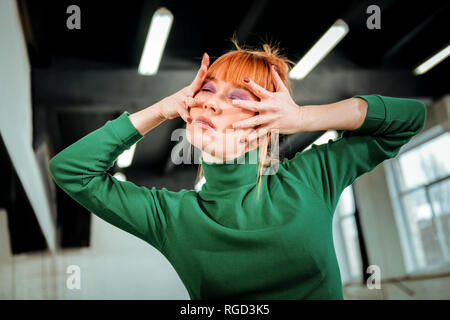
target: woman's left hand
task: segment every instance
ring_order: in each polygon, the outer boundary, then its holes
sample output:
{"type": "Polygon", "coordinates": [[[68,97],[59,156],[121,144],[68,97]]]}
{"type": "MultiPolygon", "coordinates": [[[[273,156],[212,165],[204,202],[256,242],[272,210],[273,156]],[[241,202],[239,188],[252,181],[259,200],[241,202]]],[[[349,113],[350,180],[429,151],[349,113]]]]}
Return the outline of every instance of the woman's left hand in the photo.
{"type": "Polygon", "coordinates": [[[233,126],[235,129],[240,128],[257,127],[255,132],[249,135],[246,140],[250,142],[251,140],[264,135],[272,129],[278,129],[280,134],[292,134],[300,131],[301,115],[301,109],[292,98],[287,87],[284,84],[273,65],[271,68],[273,82],[276,90],[275,92],[271,92],[260,86],[250,79],[248,82],[243,81],[243,85],[258,97],[260,98],[260,101],[239,100],[232,100],[233,106],[237,106],[259,113],[250,118],[234,123],[233,126]]]}

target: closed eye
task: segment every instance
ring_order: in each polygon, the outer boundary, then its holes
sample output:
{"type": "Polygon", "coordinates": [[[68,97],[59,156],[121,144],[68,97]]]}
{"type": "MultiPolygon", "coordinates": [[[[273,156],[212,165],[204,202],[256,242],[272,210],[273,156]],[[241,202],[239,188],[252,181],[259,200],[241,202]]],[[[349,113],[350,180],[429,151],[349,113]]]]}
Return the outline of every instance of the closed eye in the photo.
{"type": "Polygon", "coordinates": [[[215,89],[213,84],[208,81],[204,83],[200,90],[202,91],[209,92],[213,92],[211,93],[215,92],[215,89]]]}
{"type": "Polygon", "coordinates": [[[233,95],[229,97],[231,100],[235,100],[233,99],[240,100],[248,100],[248,98],[244,96],[240,95],[233,95]]]}
{"type": "Polygon", "coordinates": [[[240,91],[236,91],[232,93],[229,96],[230,99],[249,100],[249,97],[244,93],[240,91]]]}

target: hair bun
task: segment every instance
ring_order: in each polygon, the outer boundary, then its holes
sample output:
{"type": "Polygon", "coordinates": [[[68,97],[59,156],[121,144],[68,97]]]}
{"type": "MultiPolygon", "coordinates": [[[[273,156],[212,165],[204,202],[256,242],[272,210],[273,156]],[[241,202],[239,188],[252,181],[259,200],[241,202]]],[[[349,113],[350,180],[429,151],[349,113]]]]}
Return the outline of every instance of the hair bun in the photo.
{"type": "Polygon", "coordinates": [[[275,47],[273,47],[269,44],[268,43],[264,43],[263,46],[263,51],[269,55],[276,56],[278,55],[279,51],[279,49],[275,47]]]}

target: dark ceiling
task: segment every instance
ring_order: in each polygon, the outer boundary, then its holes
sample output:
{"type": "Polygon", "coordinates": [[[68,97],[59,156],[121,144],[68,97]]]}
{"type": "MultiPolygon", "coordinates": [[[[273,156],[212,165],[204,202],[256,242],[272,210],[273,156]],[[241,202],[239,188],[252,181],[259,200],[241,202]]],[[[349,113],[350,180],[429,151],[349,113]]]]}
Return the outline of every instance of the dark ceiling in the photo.
{"type": "MultiPolygon", "coordinates": [[[[449,59],[422,76],[412,76],[411,69],[449,43],[449,1],[425,1],[415,2],[393,1],[285,1],[279,0],[229,1],[147,1],[141,0],[121,2],[101,1],[46,1],[24,0],[19,2],[27,39],[33,74],[33,107],[35,111],[35,138],[50,136],[55,153],[116,116],[124,110],[133,111],[139,110],[188,84],[195,72],[203,52],[208,52],[213,59],[232,47],[229,40],[235,32],[240,42],[253,46],[265,41],[278,44],[288,58],[297,62],[324,32],[340,17],[347,22],[351,31],[333,51],[305,80],[296,82],[294,87],[298,92],[297,100],[303,98],[310,103],[321,103],[347,97],[352,94],[369,92],[390,95],[426,97],[434,99],[449,91],[444,79],[448,79],[449,59]],[[137,68],[152,14],[161,6],[167,7],[175,16],[158,75],[146,78],[137,74],[137,68]],[[381,9],[381,30],[369,30],[366,25],[367,18],[366,7],[376,3],[381,9]],[[67,7],[76,3],[81,9],[81,30],[66,29],[67,7]]],[[[139,144],[131,171],[138,168],[147,172],[162,173],[167,166],[174,142],[169,141],[172,130],[183,125],[179,118],[165,123],[148,134],[139,144]]],[[[291,147],[291,153],[308,144],[314,136],[300,135],[298,146],[291,147]]]]}
{"type": "Polygon", "coordinates": [[[263,0],[249,1],[227,0],[221,5],[211,1],[155,1],[133,0],[116,4],[110,1],[64,1],[27,1],[26,6],[30,16],[33,48],[33,65],[41,67],[51,67],[61,59],[73,58],[80,61],[79,67],[137,67],[151,17],[157,8],[164,6],[171,10],[175,18],[162,60],[161,69],[180,67],[179,60],[197,63],[203,52],[208,51],[212,57],[221,55],[231,45],[227,41],[235,31],[240,40],[255,46],[262,40],[278,42],[288,56],[295,61],[302,57],[316,40],[320,37],[337,18],[345,19],[351,31],[335,50],[341,53],[358,66],[373,68],[382,66],[388,60],[395,61],[396,66],[412,67],[448,43],[448,34],[449,1],[419,1],[406,3],[402,1],[278,1],[263,0]],[[66,9],[70,4],[77,4],[81,7],[82,30],[70,30],[65,27],[67,18],[66,9]],[[378,4],[381,10],[381,30],[369,30],[366,26],[366,8],[372,4],[378,4]]]}

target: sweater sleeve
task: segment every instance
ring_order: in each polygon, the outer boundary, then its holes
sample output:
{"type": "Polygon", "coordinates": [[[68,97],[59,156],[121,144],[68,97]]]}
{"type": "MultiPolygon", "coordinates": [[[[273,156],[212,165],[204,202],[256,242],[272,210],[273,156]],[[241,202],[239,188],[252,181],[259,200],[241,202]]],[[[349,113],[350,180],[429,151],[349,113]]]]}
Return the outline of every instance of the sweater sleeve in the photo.
{"type": "Polygon", "coordinates": [[[334,141],[330,139],[327,144],[317,145],[313,144],[307,151],[297,153],[292,159],[284,161],[284,165],[290,173],[309,187],[326,202],[332,215],[333,215],[342,191],[361,175],[372,170],[380,163],[397,155],[401,147],[424,128],[426,113],[426,107],[420,100],[382,96],[374,94],[374,95],[353,96],[353,98],[360,98],[366,100],[368,104],[367,114],[361,127],[355,130],[347,130],[342,133],[341,137],[334,141]]]}
{"type": "Polygon", "coordinates": [[[150,189],[143,186],[138,186],[131,182],[118,180],[106,171],[112,166],[121,153],[143,138],[128,118],[129,113],[125,111],[118,118],[106,122],[103,126],[80,139],[54,156],[49,163],[49,168],[55,182],[60,187],[71,197],[88,210],[113,225],[142,239],[159,250],[163,244],[164,232],[167,225],[165,213],[160,200],[168,190],[164,189],[158,190],[154,187],[150,189]]]}

